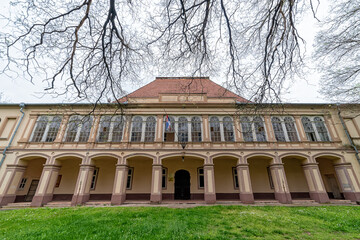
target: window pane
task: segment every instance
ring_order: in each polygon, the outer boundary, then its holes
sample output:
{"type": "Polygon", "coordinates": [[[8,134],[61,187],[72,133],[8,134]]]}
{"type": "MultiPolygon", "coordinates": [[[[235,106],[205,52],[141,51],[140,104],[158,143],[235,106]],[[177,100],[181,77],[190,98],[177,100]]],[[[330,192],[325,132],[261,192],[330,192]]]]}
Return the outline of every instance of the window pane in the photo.
{"type": "Polygon", "coordinates": [[[252,128],[252,124],[249,119],[248,117],[242,117],[240,118],[242,130],[243,136],[245,142],[252,142],[253,140],[252,128]]]}
{"type": "Polygon", "coordinates": [[[54,116],[50,124],[46,139],[44,140],[47,142],[53,142],[56,138],[58,131],[60,127],[61,121],[62,120],[61,117],[57,116],[55,118],[54,116]]]}
{"type": "Polygon", "coordinates": [[[210,126],[211,136],[211,140],[214,142],[219,142],[221,141],[220,124],[219,119],[216,117],[211,117],[210,120],[210,126]]]}
{"type": "Polygon", "coordinates": [[[261,117],[254,117],[254,128],[257,141],[266,141],[266,138],[264,125],[263,121],[261,117]]]}
{"type": "Polygon", "coordinates": [[[82,120],[82,126],[80,131],[79,142],[87,142],[90,134],[92,123],[92,117],[88,116],[84,116],[82,120]]]}
{"type": "Polygon", "coordinates": [[[178,141],[181,142],[188,142],[188,122],[186,118],[184,117],[180,117],[178,123],[178,141]]]}
{"type": "Polygon", "coordinates": [[[193,117],[191,120],[191,132],[192,142],[200,142],[202,141],[201,136],[201,121],[199,117],[193,117]]]}
{"type": "Polygon", "coordinates": [[[232,119],[229,117],[224,117],[223,120],[224,135],[225,141],[232,142],[230,141],[234,141],[233,123],[232,119]]]}
{"type": "Polygon", "coordinates": [[[314,120],[317,131],[320,137],[321,141],[330,141],[330,140],[327,130],[323,121],[320,117],[315,117],[314,120]]]}
{"type": "Polygon", "coordinates": [[[77,134],[78,128],[80,126],[81,122],[79,116],[72,116],[69,121],[68,126],[68,127],[65,140],[67,142],[74,142],[77,134]]]}
{"type": "Polygon", "coordinates": [[[121,116],[117,116],[114,121],[113,131],[112,136],[112,142],[121,142],[123,133],[124,122],[124,118],[121,116]]]}
{"type": "Polygon", "coordinates": [[[132,129],[131,142],[139,142],[141,141],[142,127],[142,118],[139,116],[133,118],[132,129]]]}
{"type": "Polygon", "coordinates": [[[36,124],[36,126],[33,134],[32,141],[35,142],[40,142],[42,139],[45,132],[46,127],[48,122],[48,117],[44,116],[40,116],[36,124]]]}
{"type": "Polygon", "coordinates": [[[307,117],[302,117],[302,123],[307,137],[309,141],[317,141],[314,129],[313,128],[312,124],[309,118],[307,117]]]}
{"type": "Polygon", "coordinates": [[[285,135],[283,130],[281,120],[277,117],[273,117],[272,120],[272,124],[275,136],[277,141],[284,141],[282,142],[286,141],[285,135]]]}
{"type": "Polygon", "coordinates": [[[290,117],[286,117],[284,118],[285,126],[289,139],[289,141],[294,142],[300,141],[298,139],[298,138],[295,126],[295,124],[292,118],[290,117]]]}
{"type": "Polygon", "coordinates": [[[145,128],[145,142],[154,142],[155,138],[155,133],[156,121],[155,117],[154,117],[150,116],[152,117],[147,117],[145,128]]]}
{"type": "Polygon", "coordinates": [[[108,140],[109,135],[110,131],[111,120],[111,116],[102,116],[100,122],[99,131],[98,142],[107,142],[108,140]]]}

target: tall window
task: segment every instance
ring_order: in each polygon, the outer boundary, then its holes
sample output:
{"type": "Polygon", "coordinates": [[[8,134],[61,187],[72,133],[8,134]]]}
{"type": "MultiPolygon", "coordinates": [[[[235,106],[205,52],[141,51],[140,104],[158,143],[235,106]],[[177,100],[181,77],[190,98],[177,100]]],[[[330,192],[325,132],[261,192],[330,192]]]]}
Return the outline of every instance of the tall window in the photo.
{"type": "Polygon", "coordinates": [[[98,142],[107,142],[109,137],[111,121],[111,116],[102,116],[100,120],[99,132],[98,137],[98,142]]]}
{"type": "Polygon", "coordinates": [[[230,142],[234,141],[234,135],[233,126],[233,122],[231,118],[229,117],[225,117],[224,116],[223,121],[224,137],[225,141],[230,142]]]}
{"type": "Polygon", "coordinates": [[[184,117],[180,117],[178,121],[178,141],[181,142],[188,142],[188,122],[186,118],[184,117]]]}
{"type": "Polygon", "coordinates": [[[128,168],[128,172],[127,179],[126,189],[131,189],[132,187],[132,182],[134,169],[132,168],[128,168]]]}
{"type": "Polygon", "coordinates": [[[192,142],[200,142],[202,141],[201,130],[201,121],[199,117],[192,117],[191,122],[191,132],[192,142]]]}
{"type": "Polygon", "coordinates": [[[62,118],[58,116],[40,116],[37,121],[34,130],[32,134],[31,141],[36,142],[52,142],[55,140],[59,130],[62,118]]]}
{"type": "Polygon", "coordinates": [[[216,142],[220,142],[221,140],[221,134],[220,123],[218,117],[211,117],[210,120],[210,125],[211,141],[216,142]]]}
{"type": "Polygon", "coordinates": [[[64,136],[64,141],[67,142],[87,142],[89,137],[93,119],[91,116],[84,116],[74,115],[70,117],[65,137],[64,136]]]}
{"type": "Polygon", "coordinates": [[[311,118],[306,117],[302,117],[302,123],[308,140],[311,141],[317,141],[317,140],[314,128],[312,123],[310,119],[311,118]]]}
{"type": "Polygon", "coordinates": [[[304,116],[301,120],[308,140],[311,141],[330,141],[330,139],[327,128],[326,127],[323,118],[318,116],[314,117],[308,117],[304,116]]]}
{"type": "Polygon", "coordinates": [[[204,170],[201,166],[201,168],[198,168],[198,188],[204,188],[204,170]]]}
{"type": "Polygon", "coordinates": [[[145,142],[154,142],[155,138],[156,121],[155,117],[151,116],[149,118],[148,116],[146,120],[145,133],[145,142]]]}
{"type": "Polygon", "coordinates": [[[274,117],[270,120],[272,120],[272,124],[276,140],[279,141],[283,142],[286,141],[285,134],[282,125],[281,119],[278,117],[274,117]]]}
{"type": "Polygon", "coordinates": [[[295,125],[293,118],[289,117],[285,117],[284,120],[286,130],[289,141],[294,142],[295,142],[299,141],[295,125]]]}
{"type": "Polygon", "coordinates": [[[167,168],[162,168],[162,189],[166,189],[167,187],[167,168]]]}
{"type": "Polygon", "coordinates": [[[235,167],[232,168],[233,178],[234,184],[234,188],[237,189],[239,188],[238,179],[238,177],[237,168],[235,167]]]}
{"type": "Polygon", "coordinates": [[[94,168],[93,175],[91,180],[91,184],[90,189],[93,190],[95,189],[98,176],[99,168],[94,168]]]}
{"type": "Polygon", "coordinates": [[[321,141],[330,141],[330,139],[326,128],[323,120],[319,117],[315,117],[314,120],[314,124],[315,122],[316,129],[321,141]]]}
{"type": "Polygon", "coordinates": [[[175,140],[175,119],[172,117],[166,116],[164,123],[165,127],[163,128],[165,129],[164,134],[164,141],[167,142],[174,142],[175,140]]]}
{"type": "Polygon", "coordinates": [[[121,116],[112,116],[106,115],[101,117],[99,126],[97,142],[121,142],[123,133],[124,122],[124,118],[121,116]]]}
{"type": "Polygon", "coordinates": [[[240,118],[241,125],[243,137],[245,142],[251,142],[255,140],[256,141],[262,142],[266,141],[266,136],[264,123],[262,117],[258,116],[252,117],[245,116],[240,118]]]}
{"type": "Polygon", "coordinates": [[[132,129],[131,142],[139,142],[141,141],[142,129],[142,118],[139,116],[135,116],[132,123],[132,129]]]}
{"type": "Polygon", "coordinates": [[[283,142],[285,141],[296,142],[298,141],[298,137],[294,121],[292,117],[286,116],[288,117],[272,117],[272,119],[271,119],[274,132],[277,141],[283,142]]]}

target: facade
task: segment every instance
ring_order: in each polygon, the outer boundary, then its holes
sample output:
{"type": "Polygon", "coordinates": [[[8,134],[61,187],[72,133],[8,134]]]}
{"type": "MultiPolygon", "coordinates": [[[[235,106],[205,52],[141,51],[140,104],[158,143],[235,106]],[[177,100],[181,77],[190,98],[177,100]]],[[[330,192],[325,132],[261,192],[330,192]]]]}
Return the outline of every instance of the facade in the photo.
{"type": "Polygon", "coordinates": [[[260,108],[241,97],[217,85],[208,78],[158,78],[154,81],[114,103],[100,105],[95,110],[91,104],[28,104],[20,107],[15,104],[0,104],[0,149],[3,153],[0,168],[0,206],[15,202],[31,202],[31,206],[42,206],[52,201],[67,201],[74,205],[83,204],[92,200],[106,200],[115,205],[134,200],[145,200],[155,203],[177,200],[197,200],[213,203],[219,200],[229,200],[251,203],[258,199],[274,199],[281,203],[290,203],[295,199],[311,199],[323,204],[332,199],[346,199],[360,202],[360,166],[356,153],[356,145],[360,146],[360,105],[298,104],[271,105],[260,108]]]}

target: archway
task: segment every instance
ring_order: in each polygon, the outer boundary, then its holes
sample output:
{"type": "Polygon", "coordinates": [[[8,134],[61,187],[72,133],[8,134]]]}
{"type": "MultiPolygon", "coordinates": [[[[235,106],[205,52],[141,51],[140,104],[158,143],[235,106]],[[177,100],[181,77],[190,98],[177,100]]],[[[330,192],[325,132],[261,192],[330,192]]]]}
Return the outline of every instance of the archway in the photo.
{"type": "Polygon", "coordinates": [[[190,199],[190,174],[188,171],[184,170],[178,170],[175,174],[175,187],[174,185],[175,190],[174,194],[174,198],[178,200],[186,200],[190,199]]]}

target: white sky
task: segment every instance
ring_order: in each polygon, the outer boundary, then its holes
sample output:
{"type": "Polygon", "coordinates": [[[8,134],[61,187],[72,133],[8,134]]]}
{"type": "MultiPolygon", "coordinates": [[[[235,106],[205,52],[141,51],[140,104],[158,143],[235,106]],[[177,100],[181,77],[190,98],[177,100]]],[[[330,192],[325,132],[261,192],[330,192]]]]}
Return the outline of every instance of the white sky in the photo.
{"type": "MultiPolygon", "coordinates": [[[[46,85],[37,79],[32,83],[22,78],[20,73],[18,77],[9,77],[2,74],[0,77],[0,91],[3,95],[2,101],[17,103],[21,102],[30,103],[46,103],[63,102],[64,100],[60,98],[54,98],[48,95],[44,95],[43,89],[46,85]]],[[[313,69],[307,69],[305,79],[298,79],[293,83],[289,83],[288,93],[283,96],[283,102],[304,103],[317,103],[328,102],[318,92],[320,75],[313,69]]],[[[303,21],[299,27],[299,34],[306,40],[306,56],[310,59],[315,34],[317,30],[315,26],[317,21],[310,15],[305,16],[303,21]]],[[[126,89],[129,93],[133,91],[149,82],[154,80],[156,76],[149,74],[149,77],[143,82],[133,86],[130,86],[126,89]]],[[[0,0],[0,14],[7,15],[9,7],[9,0],[0,0]]],[[[318,12],[317,17],[320,18],[325,15],[326,7],[326,3],[322,2],[325,6],[320,6],[319,10],[323,12],[318,12]]],[[[220,84],[222,83],[222,80],[210,76],[210,79],[220,84]]],[[[4,28],[4,22],[0,20],[0,28],[4,28]]],[[[0,65],[5,63],[0,60],[0,65]]],[[[308,66],[313,65],[309,61],[308,66]]]]}

